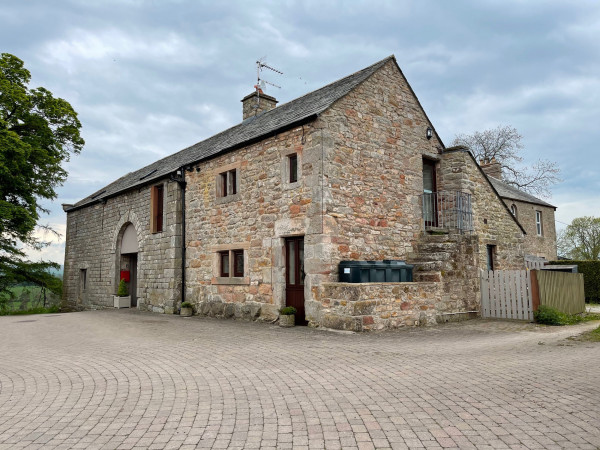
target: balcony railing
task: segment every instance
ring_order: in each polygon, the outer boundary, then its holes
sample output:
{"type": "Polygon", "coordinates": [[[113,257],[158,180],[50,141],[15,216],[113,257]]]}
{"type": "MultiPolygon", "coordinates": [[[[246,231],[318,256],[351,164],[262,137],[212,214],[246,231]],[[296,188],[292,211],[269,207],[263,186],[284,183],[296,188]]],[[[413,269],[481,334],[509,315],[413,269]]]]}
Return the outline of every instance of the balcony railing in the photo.
{"type": "Polygon", "coordinates": [[[473,218],[471,198],[471,194],[458,191],[440,191],[431,193],[422,193],[423,218],[425,225],[425,229],[440,229],[458,230],[462,232],[468,232],[473,231],[473,218]]]}

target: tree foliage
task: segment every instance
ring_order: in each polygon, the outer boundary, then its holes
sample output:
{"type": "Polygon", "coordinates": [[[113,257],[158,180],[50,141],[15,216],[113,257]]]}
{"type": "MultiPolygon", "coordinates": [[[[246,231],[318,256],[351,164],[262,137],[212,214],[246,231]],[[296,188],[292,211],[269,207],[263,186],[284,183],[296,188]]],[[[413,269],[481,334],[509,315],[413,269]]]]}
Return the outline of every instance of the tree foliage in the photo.
{"type": "Polygon", "coordinates": [[[548,160],[540,159],[532,165],[528,166],[523,164],[523,159],[520,153],[523,148],[521,141],[522,137],[515,128],[508,126],[498,126],[497,128],[481,131],[477,131],[470,135],[464,134],[457,135],[452,144],[456,146],[461,145],[468,148],[478,162],[496,160],[502,167],[503,181],[531,194],[546,198],[550,196],[550,190],[551,186],[561,181],[559,176],[560,170],[555,163],[548,160]]]}
{"type": "Polygon", "coordinates": [[[79,153],[85,143],[80,134],[81,125],[73,108],[67,101],[53,96],[51,92],[42,87],[28,88],[31,77],[22,60],[8,53],[1,53],[0,59],[0,291],[5,291],[13,284],[25,281],[35,282],[54,291],[60,289],[46,269],[58,266],[53,263],[31,263],[24,258],[23,245],[40,248],[45,244],[33,236],[41,213],[48,212],[40,204],[40,200],[56,198],[56,188],[65,181],[67,174],[61,164],[69,160],[70,153],[79,153]]]}
{"type": "Polygon", "coordinates": [[[557,243],[558,251],[561,256],[566,256],[574,260],[592,260],[596,261],[600,260],[600,217],[584,216],[573,220],[572,223],[559,233],[557,243]]]}

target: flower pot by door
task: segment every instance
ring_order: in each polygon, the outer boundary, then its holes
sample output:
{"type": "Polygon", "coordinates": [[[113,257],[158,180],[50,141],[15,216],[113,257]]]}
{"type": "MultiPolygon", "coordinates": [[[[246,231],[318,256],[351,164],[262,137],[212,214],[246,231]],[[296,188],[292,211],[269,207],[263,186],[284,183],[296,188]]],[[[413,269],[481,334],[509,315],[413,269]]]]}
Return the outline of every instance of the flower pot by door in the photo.
{"type": "Polygon", "coordinates": [[[291,327],[295,326],[295,315],[280,315],[279,319],[279,323],[281,327],[291,327]]]}
{"type": "Polygon", "coordinates": [[[182,307],[180,310],[180,316],[184,317],[188,317],[192,316],[193,312],[192,308],[190,307],[182,307]]]}
{"type": "Polygon", "coordinates": [[[113,296],[114,300],[114,307],[117,308],[130,308],[131,306],[131,296],[122,297],[118,296],[114,295],[116,296],[113,296]]]}

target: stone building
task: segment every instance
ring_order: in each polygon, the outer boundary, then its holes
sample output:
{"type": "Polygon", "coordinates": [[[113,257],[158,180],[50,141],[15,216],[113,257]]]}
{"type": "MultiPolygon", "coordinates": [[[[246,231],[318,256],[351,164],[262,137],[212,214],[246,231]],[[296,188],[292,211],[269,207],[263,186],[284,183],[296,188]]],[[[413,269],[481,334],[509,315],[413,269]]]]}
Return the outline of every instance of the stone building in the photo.
{"type": "Polygon", "coordinates": [[[547,260],[552,261],[557,259],[555,216],[556,207],[503,181],[501,166],[496,160],[485,162],[481,161],[480,165],[511,212],[526,231],[524,246],[526,256],[532,256],[541,257],[547,260]]]}
{"type": "Polygon", "coordinates": [[[120,279],[127,274],[134,305],[141,309],[176,314],[183,299],[194,304],[196,314],[259,320],[276,320],[281,306],[292,305],[298,308],[297,322],[318,326],[356,330],[428,324],[476,314],[479,309],[479,269],[523,267],[525,230],[499,196],[498,190],[465,148],[445,148],[393,56],[278,107],[275,99],[257,91],[244,98],[242,123],[123,177],[74,205],[65,205],[67,225],[63,302],[72,309],[110,307],[120,279]],[[414,283],[338,283],[338,265],[343,260],[405,260],[415,265],[414,283]]]}

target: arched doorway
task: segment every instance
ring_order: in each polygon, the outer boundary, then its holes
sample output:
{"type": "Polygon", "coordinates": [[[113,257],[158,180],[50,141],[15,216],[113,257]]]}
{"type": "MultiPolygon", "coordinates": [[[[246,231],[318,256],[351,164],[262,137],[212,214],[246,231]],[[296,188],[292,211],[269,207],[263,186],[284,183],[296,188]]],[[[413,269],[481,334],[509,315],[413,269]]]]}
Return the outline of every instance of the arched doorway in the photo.
{"type": "Polygon", "coordinates": [[[133,224],[129,223],[123,226],[123,231],[121,237],[119,257],[117,262],[118,266],[117,268],[118,282],[123,278],[127,283],[129,293],[131,297],[131,307],[137,307],[137,267],[138,253],[139,249],[138,244],[137,233],[133,224]]]}

